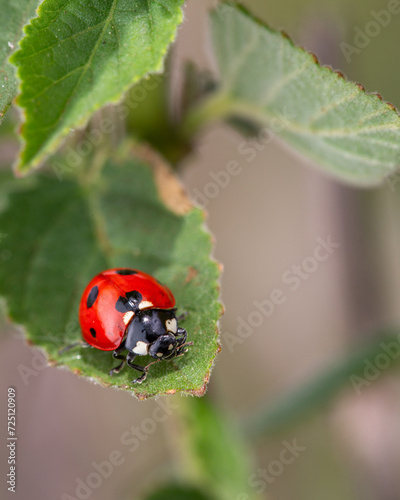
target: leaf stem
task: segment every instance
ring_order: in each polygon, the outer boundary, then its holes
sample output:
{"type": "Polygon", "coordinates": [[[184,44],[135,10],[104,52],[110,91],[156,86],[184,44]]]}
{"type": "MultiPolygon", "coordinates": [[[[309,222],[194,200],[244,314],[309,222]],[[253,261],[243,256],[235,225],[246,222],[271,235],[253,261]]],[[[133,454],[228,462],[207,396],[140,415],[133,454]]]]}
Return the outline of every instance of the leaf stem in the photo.
{"type": "Polygon", "coordinates": [[[183,137],[190,140],[206,125],[214,121],[221,120],[232,114],[233,108],[233,102],[229,96],[222,92],[218,92],[204,101],[203,99],[200,104],[191,109],[183,121],[181,131],[183,137]]]}
{"type": "Polygon", "coordinates": [[[103,167],[104,166],[109,155],[109,150],[104,148],[100,148],[102,149],[97,149],[95,153],[91,158],[87,168],[82,168],[78,170],[77,179],[82,188],[86,190],[90,189],[90,186],[94,184],[99,177],[103,167]]]}

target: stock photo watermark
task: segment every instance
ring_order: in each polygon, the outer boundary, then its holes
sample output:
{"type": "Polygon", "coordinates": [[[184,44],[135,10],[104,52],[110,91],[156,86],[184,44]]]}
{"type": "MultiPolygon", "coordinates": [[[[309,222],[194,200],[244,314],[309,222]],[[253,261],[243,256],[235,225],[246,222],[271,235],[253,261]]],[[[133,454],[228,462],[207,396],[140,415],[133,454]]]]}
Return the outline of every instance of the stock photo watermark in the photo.
{"type": "Polygon", "coordinates": [[[35,348],[33,356],[31,360],[30,366],[25,365],[20,363],[17,367],[18,374],[19,374],[21,379],[26,387],[29,383],[30,379],[37,376],[43,370],[48,367],[48,364],[45,355],[39,350],[35,348]]]}
{"type": "Polygon", "coordinates": [[[283,447],[277,458],[269,462],[266,468],[258,468],[257,472],[251,475],[248,482],[249,486],[255,489],[257,494],[261,494],[267,489],[267,485],[272,484],[277,478],[283,474],[286,467],[294,462],[306,449],[306,447],[298,445],[296,438],[290,444],[287,440],[282,442],[283,447]]]}
{"type": "MultiPolygon", "coordinates": [[[[282,475],[287,467],[295,462],[295,460],[308,448],[297,444],[297,439],[293,439],[291,443],[286,440],[282,442],[282,448],[276,459],[270,461],[266,467],[258,468],[256,472],[250,475],[248,479],[248,485],[251,489],[255,490],[256,494],[260,495],[266,491],[268,485],[274,483],[277,478],[282,475]]],[[[236,495],[234,500],[250,500],[250,496],[246,493],[241,493],[236,495]]]]}
{"type": "Polygon", "coordinates": [[[155,432],[159,424],[165,422],[168,418],[179,406],[169,398],[161,398],[156,401],[157,406],[153,411],[151,417],[144,418],[139,425],[132,425],[129,429],[122,433],[119,440],[121,447],[113,450],[101,461],[95,461],[91,462],[91,471],[83,478],[78,476],[75,480],[75,491],[71,494],[65,493],[61,496],[61,500],[86,500],[90,498],[94,492],[102,485],[104,481],[110,478],[115,469],[124,464],[128,455],[137,451],[142,443],[147,441],[148,437],[155,432]]]}
{"type": "Polygon", "coordinates": [[[358,397],[361,394],[364,387],[370,387],[374,381],[378,379],[382,372],[391,367],[392,363],[400,357],[400,333],[396,340],[380,343],[381,351],[375,356],[373,360],[366,358],[363,361],[363,376],[352,374],[349,379],[358,397]]]}
{"type": "Polygon", "coordinates": [[[16,391],[14,387],[9,387],[7,393],[7,445],[6,443],[7,451],[7,458],[8,470],[6,474],[7,490],[14,493],[16,492],[16,460],[17,446],[16,423],[16,391]]]}
{"type": "MultiPolygon", "coordinates": [[[[156,406],[153,410],[151,416],[143,419],[138,425],[134,424],[121,434],[119,439],[120,447],[109,452],[102,460],[91,462],[89,471],[84,477],[78,476],[75,480],[74,492],[69,493],[65,493],[61,496],[61,500],[84,500],[89,499],[96,490],[111,476],[115,469],[124,464],[129,454],[135,453],[140,447],[157,429],[159,424],[165,422],[168,418],[179,406],[174,402],[172,398],[159,398],[156,402],[156,406]]],[[[45,355],[40,350],[35,349],[29,365],[23,364],[19,364],[17,369],[23,383],[26,387],[33,378],[37,377],[48,365],[45,355]]],[[[59,335],[55,334],[46,336],[46,342],[53,342],[57,349],[61,347],[59,343],[59,339],[64,337],[66,332],[68,336],[75,336],[79,325],[73,320],[66,325],[65,332],[59,335]]],[[[10,469],[10,473],[15,471],[10,469]]],[[[15,451],[11,450],[10,453],[15,451]]]]}
{"type": "MultiPolygon", "coordinates": [[[[237,147],[237,153],[249,163],[253,162],[257,157],[264,150],[274,137],[274,134],[278,134],[288,127],[295,115],[285,107],[282,111],[274,110],[268,126],[261,128],[255,137],[241,141],[237,147]]],[[[229,160],[226,164],[224,169],[216,172],[210,171],[208,174],[211,179],[202,189],[194,188],[191,193],[191,198],[200,208],[204,208],[209,204],[210,200],[215,198],[230,184],[232,177],[236,177],[244,171],[238,160],[229,160]]],[[[208,145],[202,145],[202,150],[208,145]]]]}
{"type": "MultiPolygon", "coordinates": [[[[73,149],[70,145],[66,147],[63,162],[59,161],[53,161],[51,166],[60,183],[66,174],[70,173],[80,166],[84,159],[88,157],[99,144],[103,141],[105,136],[113,133],[116,128],[116,124],[109,118],[104,117],[100,120],[98,124],[90,130],[84,131],[83,137],[73,149]]],[[[141,81],[140,85],[134,86],[123,101],[115,107],[118,119],[123,120],[128,116],[130,110],[136,109],[139,104],[145,100],[149,92],[155,89],[160,83],[165,76],[156,74],[150,79],[141,81]]]]}
{"type": "Polygon", "coordinates": [[[339,46],[347,62],[350,63],[353,55],[362,53],[360,52],[369,45],[372,39],[376,38],[380,34],[382,29],[388,26],[392,20],[393,16],[400,14],[400,0],[389,0],[386,8],[378,11],[372,10],[370,12],[370,20],[365,25],[363,29],[358,26],[354,27],[353,43],[341,42],[339,46]]]}
{"type": "MultiPolygon", "coordinates": [[[[38,349],[34,349],[32,358],[29,365],[20,363],[17,367],[18,373],[24,385],[27,387],[31,379],[36,377],[44,370],[49,367],[46,357],[42,351],[38,349]]],[[[55,333],[43,332],[41,339],[49,344],[53,344],[58,351],[61,348],[60,339],[66,338],[75,338],[80,337],[81,334],[79,324],[75,321],[71,321],[66,324],[65,332],[55,333]]]]}
{"type": "Polygon", "coordinates": [[[281,282],[284,287],[274,288],[267,297],[260,301],[256,300],[253,301],[254,309],[250,311],[245,319],[241,316],[237,317],[237,324],[236,333],[232,334],[228,332],[222,333],[222,338],[230,353],[233,353],[236,345],[243,344],[255,331],[263,325],[264,321],[272,316],[277,308],[286,302],[290,293],[296,292],[302,285],[307,280],[318,270],[322,262],[328,260],[333,253],[342,245],[333,240],[331,234],[324,238],[315,238],[318,244],[310,255],[304,258],[300,264],[294,264],[288,269],[283,272],[281,276],[281,282]]]}

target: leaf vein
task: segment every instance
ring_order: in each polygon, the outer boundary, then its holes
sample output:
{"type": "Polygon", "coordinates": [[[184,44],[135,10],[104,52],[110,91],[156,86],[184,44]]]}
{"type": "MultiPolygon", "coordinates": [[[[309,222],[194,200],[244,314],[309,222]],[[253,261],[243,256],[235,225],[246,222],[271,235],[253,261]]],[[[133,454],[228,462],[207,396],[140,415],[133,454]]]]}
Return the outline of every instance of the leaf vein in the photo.
{"type": "Polygon", "coordinates": [[[54,128],[61,118],[72,99],[88,70],[93,60],[101,41],[108,26],[113,17],[116,6],[118,0],[113,0],[112,7],[111,5],[110,11],[105,23],[102,31],[93,49],[87,62],[83,67],[84,68],[67,101],[63,109],[59,115],[55,120],[51,128],[54,128]]]}
{"type": "Polygon", "coordinates": [[[267,91],[260,101],[260,107],[267,107],[271,104],[274,99],[291,81],[302,73],[308,67],[313,64],[313,60],[309,59],[299,67],[292,71],[276,82],[271,87],[267,88],[267,91]]]}
{"type": "Polygon", "coordinates": [[[311,126],[318,120],[327,114],[339,107],[343,104],[347,103],[355,98],[359,96],[359,92],[358,88],[357,90],[350,94],[345,95],[335,101],[331,102],[328,106],[321,107],[319,110],[309,117],[308,122],[309,126],[311,126]]]}
{"type": "Polygon", "coordinates": [[[20,56],[19,60],[26,60],[32,57],[34,57],[44,52],[45,52],[49,51],[55,47],[59,46],[65,42],[67,42],[76,38],[81,35],[86,33],[91,30],[98,28],[103,24],[107,22],[104,20],[99,23],[98,24],[93,26],[89,26],[83,30],[79,32],[75,33],[69,37],[65,38],[61,40],[58,39],[53,45],[50,45],[42,49],[32,53],[24,56],[20,56]]]}

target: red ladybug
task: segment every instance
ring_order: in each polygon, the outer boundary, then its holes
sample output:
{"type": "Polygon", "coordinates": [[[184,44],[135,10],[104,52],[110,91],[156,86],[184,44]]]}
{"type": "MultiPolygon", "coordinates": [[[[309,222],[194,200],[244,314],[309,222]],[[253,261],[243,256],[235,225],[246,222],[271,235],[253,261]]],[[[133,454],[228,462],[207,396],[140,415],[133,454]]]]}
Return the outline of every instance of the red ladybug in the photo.
{"type": "Polygon", "coordinates": [[[174,297],[170,290],[151,276],[138,270],[123,268],[118,268],[104,271],[93,278],[84,291],[80,302],[79,317],[83,338],[87,345],[106,351],[113,351],[114,358],[122,360],[121,364],[111,370],[110,375],[118,373],[126,363],[131,367],[144,373],[132,383],[142,383],[146,378],[148,369],[153,362],[144,367],[133,363],[136,356],[149,355],[159,361],[182,355],[185,351],[184,346],[193,343],[186,343],[187,333],[185,329],[179,327],[174,309],[175,301],[174,297]],[[127,354],[121,354],[127,349],[127,354]]]}

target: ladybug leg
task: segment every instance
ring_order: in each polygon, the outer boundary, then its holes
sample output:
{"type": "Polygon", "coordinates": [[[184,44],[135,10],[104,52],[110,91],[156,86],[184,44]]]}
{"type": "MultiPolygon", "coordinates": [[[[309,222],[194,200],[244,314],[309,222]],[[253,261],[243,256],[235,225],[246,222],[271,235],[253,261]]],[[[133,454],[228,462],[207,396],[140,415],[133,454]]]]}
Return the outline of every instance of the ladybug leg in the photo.
{"type": "Polygon", "coordinates": [[[111,369],[109,373],[111,376],[120,372],[124,366],[126,361],[126,357],[124,355],[118,354],[116,350],[114,351],[113,352],[113,356],[115,359],[122,360],[122,362],[117,366],[111,369]]]}
{"type": "Polygon", "coordinates": [[[188,316],[188,312],[186,311],[184,312],[179,316],[176,318],[178,322],[179,321],[180,321],[184,319],[188,316]]]}
{"type": "Polygon", "coordinates": [[[179,357],[183,355],[188,350],[183,348],[186,346],[193,345],[193,342],[186,342],[187,338],[187,332],[186,330],[182,328],[178,328],[176,336],[181,338],[177,338],[177,348],[175,352],[175,357],[179,357]]]}
{"type": "Polygon", "coordinates": [[[141,376],[136,379],[133,380],[132,383],[141,383],[145,380],[147,376],[147,372],[150,366],[155,363],[158,363],[161,359],[154,361],[150,363],[146,366],[145,367],[138,365],[134,364],[133,361],[134,360],[136,356],[133,352],[129,352],[126,359],[128,365],[132,368],[138,371],[142,371],[143,373],[141,376]]]}
{"type": "Polygon", "coordinates": [[[194,344],[191,340],[191,342],[187,342],[181,345],[179,349],[176,352],[175,357],[180,357],[184,355],[188,350],[189,349],[183,349],[183,347],[188,346],[192,346],[194,344]]]}
{"type": "Polygon", "coordinates": [[[113,356],[115,359],[122,360],[122,362],[117,366],[111,369],[109,373],[111,376],[120,372],[124,366],[126,361],[126,356],[121,354],[125,349],[125,340],[123,340],[118,348],[113,351],[113,356]]]}
{"type": "Polygon", "coordinates": [[[59,350],[58,354],[61,355],[70,350],[78,346],[85,348],[89,347],[93,347],[83,341],[77,341],[59,350]]]}
{"type": "Polygon", "coordinates": [[[178,344],[179,346],[185,343],[187,338],[187,332],[185,329],[178,327],[176,335],[176,337],[183,337],[178,339],[178,344]]]}
{"type": "Polygon", "coordinates": [[[176,356],[180,356],[186,352],[188,350],[182,348],[189,345],[193,345],[193,342],[186,342],[187,338],[187,332],[186,330],[182,328],[178,328],[177,333],[177,337],[182,337],[177,339],[177,345],[176,356]]]}

